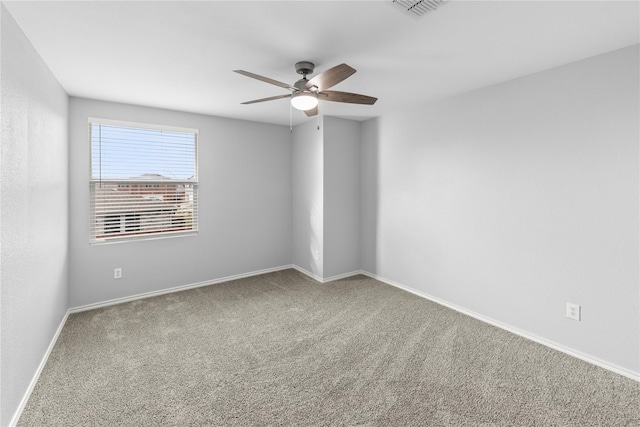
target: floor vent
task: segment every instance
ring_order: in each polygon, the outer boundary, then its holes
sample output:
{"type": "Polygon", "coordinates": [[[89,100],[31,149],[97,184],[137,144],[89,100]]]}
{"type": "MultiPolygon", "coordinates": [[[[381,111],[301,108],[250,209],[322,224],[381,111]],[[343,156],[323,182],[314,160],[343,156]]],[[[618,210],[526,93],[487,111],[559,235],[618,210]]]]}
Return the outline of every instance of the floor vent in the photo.
{"type": "Polygon", "coordinates": [[[418,16],[421,16],[429,12],[434,11],[449,0],[393,0],[393,3],[401,7],[408,12],[418,16]]]}

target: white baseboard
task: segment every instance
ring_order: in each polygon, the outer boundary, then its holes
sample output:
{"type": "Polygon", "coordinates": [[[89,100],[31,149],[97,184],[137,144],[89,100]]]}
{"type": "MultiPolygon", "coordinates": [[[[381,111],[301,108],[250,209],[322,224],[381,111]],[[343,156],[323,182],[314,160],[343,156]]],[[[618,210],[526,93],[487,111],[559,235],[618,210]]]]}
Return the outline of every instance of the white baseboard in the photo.
{"type": "Polygon", "coordinates": [[[60,323],[43,357],[34,374],[24,395],[9,424],[10,427],[16,426],[21,415],[32,393],[52,351],[71,311],[67,310],[60,323]]]}
{"type": "Polygon", "coordinates": [[[282,266],[271,268],[235,275],[225,277],[217,279],[179,286],[161,290],[144,293],[126,297],[113,299],[97,303],[89,304],[75,307],[70,309],[70,313],[75,313],[128,302],[141,299],[153,297],[165,294],[177,292],[229,281],[260,275],[292,268],[294,267],[291,264],[282,266]]]}
{"type": "Polygon", "coordinates": [[[323,278],[311,272],[310,272],[303,268],[296,265],[291,265],[290,267],[307,276],[321,283],[325,283],[350,277],[360,274],[366,274],[361,270],[359,270],[333,276],[327,278],[323,278]]]}
{"type": "Polygon", "coordinates": [[[291,265],[291,268],[321,283],[323,283],[323,281],[322,277],[318,276],[315,274],[299,266],[294,264],[295,265],[291,265]]]}
{"type": "Polygon", "coordinates": [[[613,372],[631,379],[640,382],[640,374],[580,352],[554,342],[512,327],[508,325],[458,306],[385,278],[362,270],[360,273],[379,281],[409,292],[426,299],[474,318],[540,344],[613,372]]]}
{"type": "Polygon", "coordinates": [[[365,273],[361,270],[356,270],[358,271],[354,271],[342,274],[329,277],[324,279],[323,283],[331,282],[332,281],[339,280],[365,273]]]}

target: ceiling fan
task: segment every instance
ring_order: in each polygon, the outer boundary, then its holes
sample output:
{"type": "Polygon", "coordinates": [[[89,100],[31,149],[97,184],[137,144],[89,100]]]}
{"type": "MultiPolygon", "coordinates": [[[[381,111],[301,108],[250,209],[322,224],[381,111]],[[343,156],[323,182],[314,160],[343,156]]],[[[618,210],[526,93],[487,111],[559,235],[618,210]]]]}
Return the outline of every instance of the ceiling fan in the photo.
{"type": "Polygon", "coordinates": [[[373,105],[377,100],[377,98],[364,95],[346,92],[327,90],[357,72],[355,69],[344,63],[329,69],[308,80],[307,75],[312,74],[315,66],[312,62],[302,61],[295,64],[296,72],[304,77],[292,85],[284,83],[262,76],[242,70],[234,70],[234,72],[268,83],[290,90],[289,94],[274,96],[245,102],[241,104],[250,104],[291,97],[291,104],[294,108],[304,111],[309,118],[318,114],[318,100],[358,104],[373,105]]]}

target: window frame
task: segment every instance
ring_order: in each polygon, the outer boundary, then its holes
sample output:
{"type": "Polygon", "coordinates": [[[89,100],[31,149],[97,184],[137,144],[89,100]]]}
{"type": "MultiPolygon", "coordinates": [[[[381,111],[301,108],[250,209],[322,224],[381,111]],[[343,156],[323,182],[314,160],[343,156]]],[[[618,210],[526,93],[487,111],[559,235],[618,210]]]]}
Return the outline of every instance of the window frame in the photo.
{"type": "MultiPolygon", "coordinates": [[[[198,165],[199,137],[199,129],[138,122],[88,117],[88,126],[89,163],[88,168],[89,180],[89,245],[96,245],[144,240],[162,239],[198,235],[198,229],[200,204],[199,199],[199,169],[198,165]],[[194,176],[189,179],[158,179],[108,179],[100,177],[94,180],[93,161],[92,125],[107,125],[155,131],[164,131],[189,133],[194,135],[194,176]],[[98,217],[95,204],[96,194],[96,185],[113,185],[117,188],[130,188],[134,185],[144,187],[153,190],[169,184],[191,186],[193,193],[191,228],[187,230],[176,230],[140,232],[141,224],[141,214],[137,212],[125,212],[108,214],[104,214],[104,231],[101,235],[96,234],[98,217]],[[114,232],[117,227],[120,231],[114,232]],[[130,223],[131,219],[135,224],[130,223]]],[[[159,209],[160,214],[166,211],[159,209]]]]}

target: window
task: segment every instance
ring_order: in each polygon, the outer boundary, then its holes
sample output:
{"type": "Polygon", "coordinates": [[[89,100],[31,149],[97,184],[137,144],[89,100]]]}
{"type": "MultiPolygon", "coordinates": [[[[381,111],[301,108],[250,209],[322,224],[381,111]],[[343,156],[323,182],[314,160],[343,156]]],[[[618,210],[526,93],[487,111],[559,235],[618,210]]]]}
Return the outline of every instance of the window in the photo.
{"type": "Polygon", "coordinates": [[[90,243],[96,243],[196,233],[198,226],[197,130],[162,126],[130,123],[99,119],[89,119],[91,153],[90,170],[90,243]]]}
{"type": "Polygon", "coordinates": [[[104,224],[104,233],[109,234],[120,233],[120,215],[105,215],[104,224]]]}

